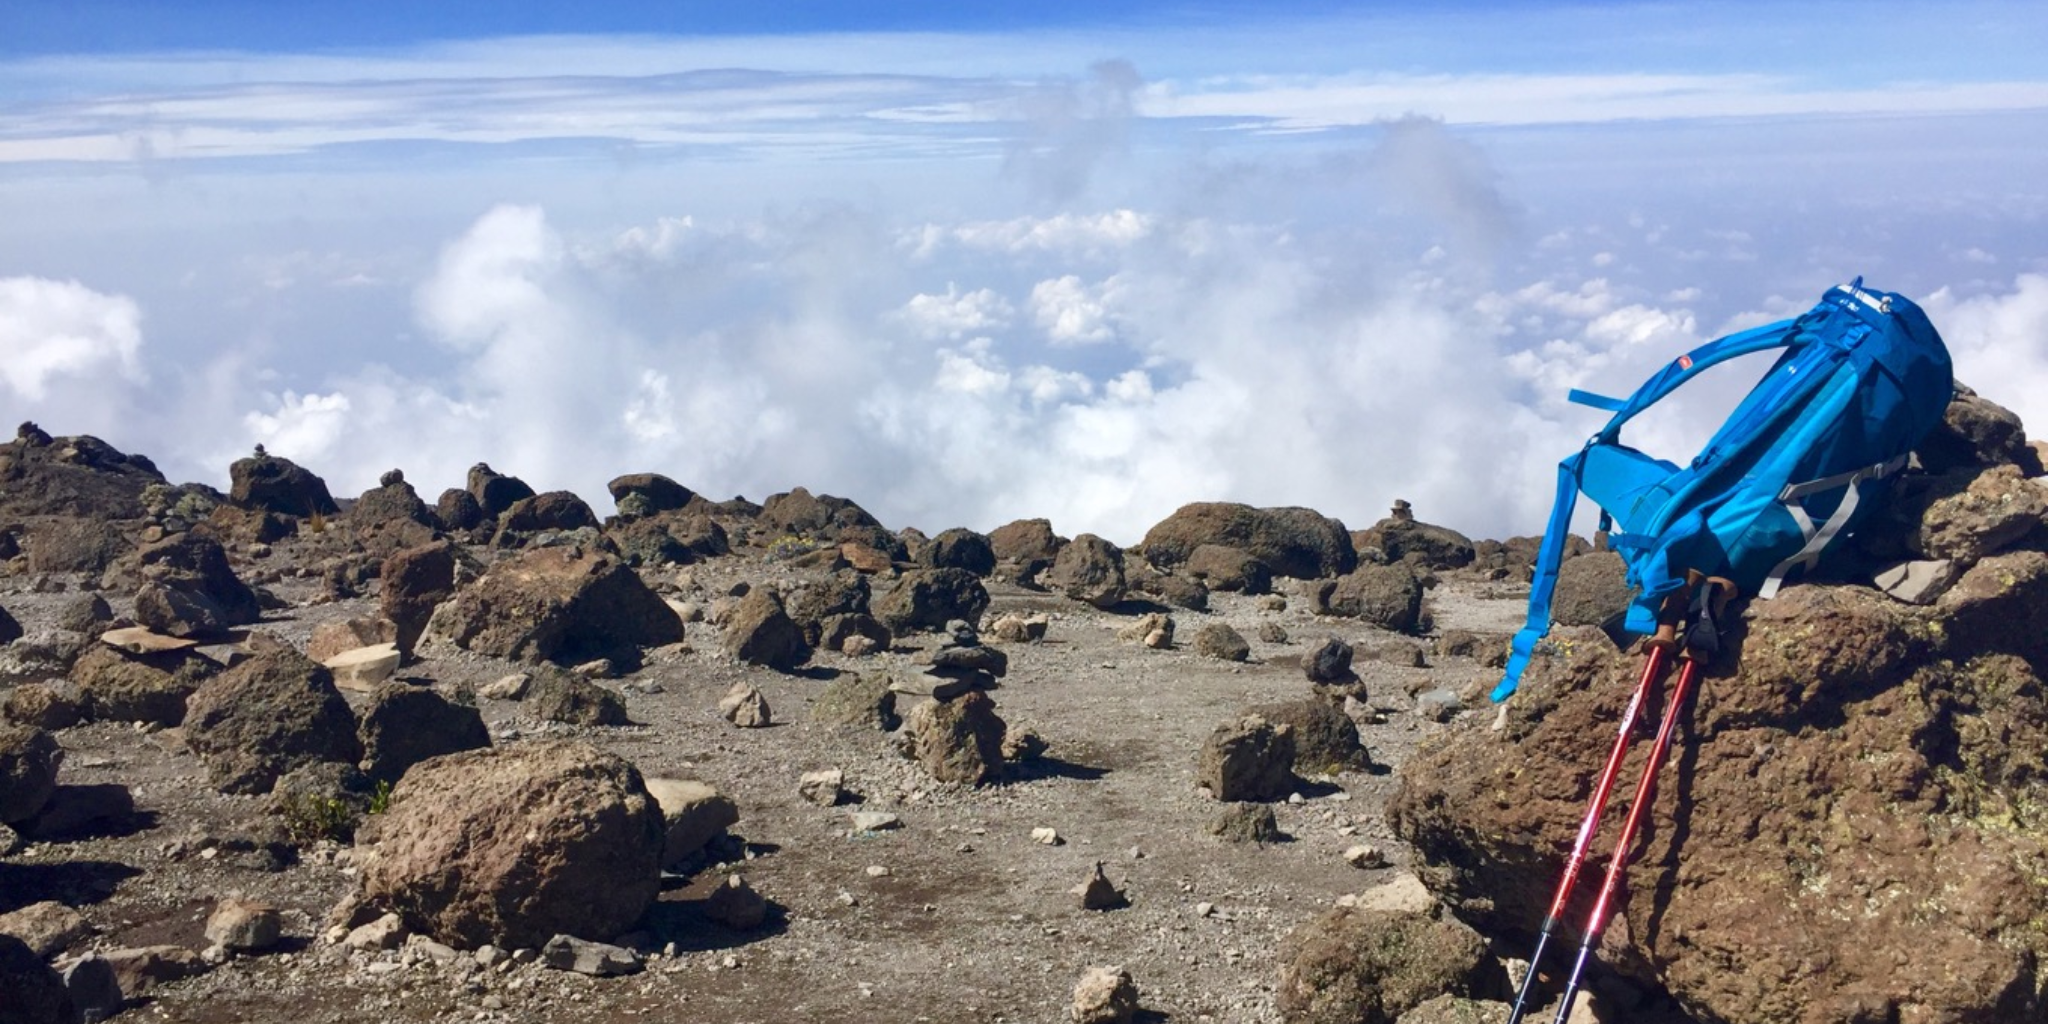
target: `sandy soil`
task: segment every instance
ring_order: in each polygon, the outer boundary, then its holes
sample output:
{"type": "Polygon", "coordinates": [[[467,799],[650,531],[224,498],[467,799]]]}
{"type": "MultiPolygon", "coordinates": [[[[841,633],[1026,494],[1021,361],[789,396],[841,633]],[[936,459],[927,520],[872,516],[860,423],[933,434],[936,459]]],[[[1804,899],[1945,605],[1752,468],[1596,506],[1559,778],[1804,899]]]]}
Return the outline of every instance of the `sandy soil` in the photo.
{"type": "MultiPolygon", "coordinates": [[[[830,669],[867,672],[894,663],[907,677],[919,636],[870,659],[823,654],[800,676],[741,666],[722,656],[714,626],[689,626],[689,651],[655,659],[633,676],[605,683],[624,694],[636,726],[569,730],[524,718],[517,702],[480,701],[496,742],[566,731],[633,760],[646,774],[700,778],[732,797],[742,810],[732,861],[669,880],[663,901],[696,901],[727,871],[738,871],[777,908],[763,929],[739,933],[708,923],[637,976],[600,980],[519,963],[497,970],[394,953],[353,953],[320,940],[321,918],[353,885],[352,850],[325,843],[292,856],[266,799],[215,794],[176,734],[101,723],[63,731],[64,783],[125,783],[144,814],[127,833],[30,846],[4,859],[0,910],[48,898],[75,905],[99,931],[81,949],[176,943],[201,949],[203,920],[218,897],[242,893],[286,908],[286,951],[235,959],[200,977],[167,986],[117,1019],[201,1021],[625,1021],[652,1018],[739,1022],[870,1021],[1064,1021],[1075,980],[1091,965],[1118,964],[1132,972],[1153,1021],[1272,1022],[1281,938],[1343,896],[1386,884],[1409,858],[1381,816],[1396,770],[1417,744],[1443,728],[1483,728],[1491,712],[1471,709],[1446,726],[1413,715],[1411,692],[1441,686],[1476,694],[1493,673],[1470,659],[1430,656],[1427,669],[1359,660],[1371,692],[1361,729],[1376,770],[1306,778],[1297,797],[1273,807],[1290,841],[1266,846],[1232,844],[1207,833],[1222,807],[1195,785],[1196,752],[1210,731],[1247,705],[1308,696],[1298,659],[1328,635],[1371,646],[1399,639],[1353,621],[1315,618],[1296,588],[1281,611],[1250,597],[1217,593],[1210,614],[1175,612],[1183,641],[1206,621],[1228,621],[1253,643],[1252,662],[1240,665],[1117,641],[1116,631],[1131,620],[1040,592],[995,583],[989,619],[1017,608],[1052,614],[1044,642],[1009,646],[1011,671],[992,695],[1011,728],[1032,728],[1049,741],[1048,759],[1005,784],[975,790],[936,783],[897,753],[890,735],[813,726],[805,709],[830,669]],[[717,715],[716,701],[739,678],[758,685],[774,709],[775,726],[743,731],[717,715]],[[825,809],[799,799],[800,774],[839,767],[862,803],[825,809]],[[1099,862],[1130,899],[1125,910],[1085,911],[1071,892],[1099,862]],[[856,809],[897,813],[903,829],[855,836],[848,826],[856,809]],[[1342,851],[1361,842],[1384,849],[1389,868],[1353,868],[1342,851]],[[1291,639],[1261,642],[1260,621],[1274,620],[1291,639]],[[1033,841],[1035,828],[1056,829],[1058,846],[1033,841]]],[[[1437,627],[1505,634],[1519,624],[1519,592],[1453,572],[1431,592],[1437,627]]],[[[317,604],[312,582],[286,573],[271,588],[295,606],[259,626],[302,646],[320,622],[375,612],[374,597],[317,604]]],[[[798,571],[737,555],[648,579],[705,601],[742,579],[768,583],[798,571]]],[[[401,674],[451,693],[517,670],[512,664],[453,653],[403,668],[401,674]]],[[[54,578],[42,594],[19,578],[0,599],[33,633],[74,595],[80,581],[54,578]]]]}

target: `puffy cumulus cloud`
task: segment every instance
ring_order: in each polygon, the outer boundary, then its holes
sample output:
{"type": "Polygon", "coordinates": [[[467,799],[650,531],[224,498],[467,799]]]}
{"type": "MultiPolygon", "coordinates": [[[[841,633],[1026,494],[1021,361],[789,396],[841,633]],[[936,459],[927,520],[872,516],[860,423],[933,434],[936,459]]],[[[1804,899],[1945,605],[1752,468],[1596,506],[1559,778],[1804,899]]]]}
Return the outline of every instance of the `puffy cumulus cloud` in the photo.
{"type": "Polygon", "coordinates": [[[919,293],[904,304],[898,314],[919,334],[932,339],[957,339],[1007,327],[1014,311],[1007,301],[994,291],[986,287],[962,294],[950,281],[944,295],[919,293]]]}
{"type": "Polygon", "coordinates": [[[40,406],[64,380],[100,385],[109,374],[136,383],[144,378],[139,353],[142,346],[141,313],[137,303],[126,296],[102,294],[78,282],[27,276],[0,278],[0,381],[18,400],[40,406]]]}
{"type": "Polygon", "coordinates": [[[931,258],[949,244],[973,250],[1015,254],[1037,251],[1098,260],[1107,259],[1151,236],[1158,218],[1126,208],[1095,214],[1062,213],[1045,217],[1027,216],[998,221],[974,221],[956,225],[926,224],[903,234],[900,242],[920,258],[931,258]]]}
{"type": "Polygon", "coordinates": [[[2015,279],[2011,291],[1960,298],[1947,287],[1934,292],[1921,304],[1951,350],[1958,380],[2018,414],[2033,437],[2041,437],[2048,426],[2048,274],[2023,274],[2015,279]]]}
{"type": "Polygon", "coordinates": [[[1113,291],[1113,281],[1093,287],[1085,286],[1077,275],[1070,275],[1041,281],[1034,285],[1030,297],[1034,320],[1054,344],[1085,344],[1109,341],[1116,335],[1109,322],[1112,316],[1110,302],[1113,291]]]}

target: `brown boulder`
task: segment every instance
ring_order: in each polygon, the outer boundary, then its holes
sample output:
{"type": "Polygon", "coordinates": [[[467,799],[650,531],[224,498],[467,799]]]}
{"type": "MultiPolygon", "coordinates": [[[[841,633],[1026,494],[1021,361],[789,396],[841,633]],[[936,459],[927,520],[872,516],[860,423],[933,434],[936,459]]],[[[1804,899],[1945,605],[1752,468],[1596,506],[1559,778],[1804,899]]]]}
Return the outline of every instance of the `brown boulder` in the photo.
{"type": "Polygon", "coordinates": [[[524,699],[531,713],[542,720],[575,725],[607,727],[631,725],[625,703],[617,694],[580,676],[551,665],[542,665],[535,670],[524,699]]]}
{"type": "Polygon", "coordinates": [[[0,824],[12,825],[29,821],[41,811],[57,789],[58,772],[65,753],[52,735],[40,729],[16,725],[0,726],[0,824]]]}
{"type": "Polygon", "coordinates": [[[1477,556],[1476,547],[1470,539],[1451,529],[1417,521],[1406,501],[1396,500],[1392,514],[1369,528],[1352,534],[1354,547],[1363,558],[1368,550],[1375,552],[1377,561],[1387,562],[1407,561],[1428,569],[1456,569],[1472,564],[1477,556]]]}
{"type": "Polygon", "coordinates": [[[144,456],[123,454],[98,438],[87,435],[53,438],[39,430],[20,433],[14,441],[0,446],[0,512],[12,516],[57,516],[80,519],[140,519],[147,514],[141,495],[149,485],[167,483],[159,470],[144,456]]]}
{"type": "Polygon", "coordinates": [[[130,537],[130,529],[116,523],[90,519],[64,519],[38,523],[30,528],[27,548],[29,569],[37,573],[101,573],[135,550],[137,544],[130,537]]]}
{"type": "Polygon", "coordinates": [[[685,508],[694,496],[692,491],[668,477],[657,473],[639,473],[619,476],[608,482],[607,489],[622,517],[637,518],[685,508]]]}
{"type": "Polygon", "coordinates": [[[205,680],[219,672],[220,664],[187,648],[144,654],[130,653],[106,644],[94,644],[73,664],[69,678],[77,685],[85,717],[101,721],[146,722],[168,727],[179,725],[185,719],[187,701],[205,680]]]}
{"type": "Polygon", "coordinates": [[[896,694],[892,688],[890,676],[883,672],[874,672],[863,675],[843,674],[834,679],[823,688],[811,706],[811,717],[813,721],[832,726],[849,726],[892,731],[902,723],[896,709],[896,694]]]}
{"type": "Polygon", "coordinates": [[[1951,470],[2012,464],[2020,468],[2029,476],[2042,475],[2039,457],[2029,446],[2020,418],[2009,410],[1978,395],[1970,389],[1959,384],[1956,395],[1945,410],[1944,419],[1915,450],[1922,464],[1932,473],[1945,473],[1951,470]]]}
{"type": "Polygon", "coordinates": [[[1003,769],[1002,745],[1008,727],[996,713],[994,701],[981,691],[970,691],[950,701],[927,700],[913,708],[905,721],[914,757],[937,781],[979,785],[1000,779],[1003,769]]]}
{"type": "Polygon", "coordinates": [[[1294,786],[1295,749],[1293,731],[1289,725],[1271,722],[1258,714],[1247,714],[1214,730],[1201,748],[1197,769],[1197,783],[1207,787],[1215,799],[1227,802],[1275,800],[1286,797],[1294,786]]]}
{"type": "Polygon", "coordinates": [[[1165,570],[1184,564],[1198,546],[1209,544],[1238,548],[1258,559],[1278,575],[1301,579],[1313,579],[1344,574],[1356,569],[1357,559],[1350,535],[1341,522],[1302,507],[1256,509],[1244,504],[1212,502],[1187,504],[1148,531],[1139,547],[1147,560],[1165,570]]]}
{"type": "Polygon", "coordinates": [[[988,538],[992,552],[999,561],[1021,564],[1036,561],[1051,562],[1068,541],[1054,533],[1049,520],[1040,518],[1017,520],[999,527],[989,533],[988,538]]]}
{"type": "Polygon", "coordinates": [[[358,726],[358,737],[362,750],[361,770],[374,781],[395,783],[413,766],[432,757],[491,746],[489,734],[476,707],[451,703],[431,689],[400,683],[384,683],[374,691],[358,726]]]}
{"type": "MultiPolygon", "coordinates": [[[[1931,609],[1905,607],[1868,588],[1801,585],[1749,606],[1725,639],[1724,657],[1706,670],[1653,799],[1601,960],[1643,985],[1664,987],[1700,1021],[2029,1020],[2042,1016],[2048,897],[2031,865],[2048,863],[2048,837],[2028,823],[2048,793],[2048,718],[2037,660],[2048,621],[2048,555],[2022,551],[1981,562],[1982,589],[1958,587],[1931,609]]],[[[1452,728],[1408,761],[1388,817],[1426,864],[1419,874],[1461,917],[1510,946],[1526,948],[1543,914],[1639,666],[1594,629],[1559,629],[1534,661],[1499,730],[1452,728]]]]}
{"type": "MultiPolygon", "coordinates": [[[[519,478],[500,474],[481,461],[470,468],[467,475],[467,491],[473,499],[480,513],[480,522],[497,518],[519,501],[535,496],[533,489],[519,478]]],[[[444,517],[444,522],[453,527],[453,523],[444,517]]],[[[449,503],[444,495],[443,504],[449,503]]]]}
{"type": "Polygon", "coordinates": [[[1192,641],[1192,646],[1198,655],[1225,661],[1242,662],[1248,660],[1250,655],[1250,645],[1235,629],[1226,623],[1216,622],[1202,626],[1196,633],[1192,641]]]}
{"type": "Polygon", "coordinates": [[[137,555],[139,572],[145,581],[136,594],[135,619],[155,632],[178,636],[211,634],[260,621],[261,607],[255,592],[235,574],[219,541],[193,531],[174,535],[143,548],[137,555]]]}
{"type": "Polygon", "coordinates": [[[917,552],[916,561],[920,566],[931,568],[955,568],[965,570],[981,577],[989,576],[995,568],[996,558],[988,536],[963,528],[953,528],[943,531],[917,552]]]}
{"type": "Polygon", "coordinates": [[[249,659],[204,682],[187,702],[185,727],[187,742],[207,770],[210,782],[224,793],[268,793],[280,776],[298,767],[323,760],[353,764],[362,758],[355,716],[336,687],[328,670],[278,641],[260,635],[251,642],[257,649],[249,659]]]}
{"type": "Polygon", "coordinates": [[[1407,564],[1367,565],[1339,578],[1318,582],[1313,593],[1313,609],[1316,614],[1355,617],[1381,628],[1397,632],[1417,632],[1423,628],[1422,604],[1424,589],[1422,582],[1407,564]]]}
{"type": "Polygon", "coordinates": [[[1602,626],[1626,612],[1633,593],[1626,579],[1626,566],[1620,554],[1610,550],[1601,550],[1566,559],[1560,564],[1552,600],[1552,617],[1554,622],[1565,625],[1602,626]]]}
{"type": "Polygon", "coordinates": [[[411,653],[423,633],[435,607],[452,595],[456,588],[456,553],[452,543],[442,540],[425,545],[405,549],[385,559],[380,568],[381,588],[380,607],[384,617],[396,626],[394,640],[403,652],[411,653]]]}
{"type": "Polygon", "coordinates": [[[548,547],[527,551],[498,563],[483,577],[440,605],[428,626],[422,642],[443,640],[482,655],[534,662],[546,660],[574,663],[683,640],[683,624],[675,612],[617,559],[568,547],[548,547]]]}
{"type": "Polygon", "coordinates": [[[338,515],[339,511],[323,479],[283,457],[259,454],[233,462],[230,467],[231,485],[229,501],[244,509],[269,511],[301,518],[338,515]]]}
{"type": "Polygon", "coordinates": [[[959,620],[977,624],[991,601],[986,587],[973,573],[957,568],[911,570],[903,574],[889,592],[873,602],[871,613],[895,635],[903,635],[914,631],[944,629],[949,622],[959,620]]]}
{"type": "Polygon", "coordinates": [[[435,516],[444,529],[455,531],[470,531],[482,526],[487,520],[482,506],[470,491],[450,487],[441,494],[434,509],[435,516]]]}
{"type": "Polygon", "coordinates": [[[724,628],[723,647],[728,656],[743,662],[761,665],[781,671],[791,671],[809,659],[812,652],[801,627],[785,612],[782,601],[768,587],[755,587],[743,598],[724,628]]]}
{"type": "Polygon", "coordinates": [[[559,933],[609,940],[633,926],[657,894],[667,829],[661,810],[632,764],[582,743],[539,742],[448,755],[418,765],[397,785],[363,875],[363,895],[370,904],[398,914],[408,926],[458,947],[538,948],[559,933]]]}
{"type": "Polygon", "coordinates": [[[1287,702],[1263,705],[1251,709],[1251,713],[1259,715],[1270,722],[1286,726],[1291,730],[1294,741],[1294,764],[1315,772],[1363,771],[1372,767],[1372,762],[1361,740],[1356,724],[1335,703],[1319,698],[1307,698],[1287,702]]]}
{"type": "Polygon", "coordinates": [[[1483,983],[1487,947],[1479,934],[1456,920],[1406,912],[1340,906],[1296,928],[1282,944],[1278,1009],[1287,1024],[1395,1024],[1402,1014],[1443,994],[1468,995],[1483,983]]]}
{"type": "Polygon", "coordinates": [[[5,993],[4,1007],[0,1007],[0,1020],[8,1024],[72,1024],[80,1019],[62,977],[20,939],[0,932],[0,991],[5,993]]]}
{"type": "Polygon", "coordinates": [[[383,523],[403,520],[431,528],[439,528],[441,524],[434,511],[419,496],[411,484],[406,482],[396,469],[387,473],[385,482],[361,495],[347,513],[349,521],[361,524],[383,523]]]}
{"type": "Polygon", "coordinates": [[[1213,544],[1202,544],[1194,548],[1182,568],[1183,572],[1202,581],[1211,589],[1229,592],[1240,592],[1256,595],[1270,593],[1272,588],[1272,572],[1265,563],[1240,548],[1213,544]]]}
{"type": "Polygon", "coordinates": [[[859,540],[887,551],[897,558],[906,552],[901,540],[888,533],[874,517],[850,500],[829,495],[815,495],[800,486],[791,491],[770,496],[761,506],[758,516],[761,531],[771,539],[782,537],[808,538],[821,542],[859,540]]]}
{"type": "Polygon", "coordinates": [[[1917,525],[1906,537],[1906,548],[1919,557],[1971,563],[2002,551],[2048,525],[2048,484],[2024,477],[2017,466],[2006,464],[1975,471],[1965,469],[1933,480],[1917,495],[1901,503],[1904,514],[1917,525]]]}
{"type": "Polygon", "coordinates": [[[593,511],[580,497],[569,491],[551,491],[521,499],[513,503],[499,518],[499,530],[492,543],[498,547],[515,547],[525,543],[535,535],[545,531],[567,531],[581,529],[598,529],[599,522],[593,511]]]}
{"type": "Polygon", "coordinates": [[[1057,589],[1071,599],[1104,609],[1113,608],[1128,599],[1128,586],[1124,565],[1124,552],[1116,545],[1094,534],[1083,533],[1062,548],[1044,579],[1047,586],[1057,589]]]}

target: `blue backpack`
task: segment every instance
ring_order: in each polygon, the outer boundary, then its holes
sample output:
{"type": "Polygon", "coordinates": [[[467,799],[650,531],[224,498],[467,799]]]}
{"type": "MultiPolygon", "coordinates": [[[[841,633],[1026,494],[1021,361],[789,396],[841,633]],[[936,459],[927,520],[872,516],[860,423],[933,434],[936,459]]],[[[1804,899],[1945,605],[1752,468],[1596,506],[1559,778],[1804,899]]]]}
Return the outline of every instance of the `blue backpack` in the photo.
{"type": "Polygon", "coordinates": [[[1896,294],[1864,290],[1861,280],[1829,290],[1818,305],[1800,317],[1720,338],[1677,358],[1623,401],[1573,390],[1569,400],[1615,413],[1604,428],[1559,465],[1558,492],[1536,563],[1526,625],[1514,636],[1504,678],[1490,695],[1498,703],[1513,693],[1536,645],[1549,630],[1551,600],[1577,496],[1581,490],[1601,508],[1599,527],[1625,561],[1633,595],[1623,628],[1633,635],[1655,632],[1659,608],[1685,584],[1687,569],[1732,580],[1740,594],[1770,598],[1793,570],[1808,571],[1869,505],[1862,491],[1904,467],[1911,451],[1942,419],[1954,392],[1950,356],[1936,331],[1918,306],[1896,294]],[[1683,467],[1645,454],[1619,441],[1625,423],[1707,368],[1742,355],[1772,349],[1785,350],[1699,454],[1683,467]]]}

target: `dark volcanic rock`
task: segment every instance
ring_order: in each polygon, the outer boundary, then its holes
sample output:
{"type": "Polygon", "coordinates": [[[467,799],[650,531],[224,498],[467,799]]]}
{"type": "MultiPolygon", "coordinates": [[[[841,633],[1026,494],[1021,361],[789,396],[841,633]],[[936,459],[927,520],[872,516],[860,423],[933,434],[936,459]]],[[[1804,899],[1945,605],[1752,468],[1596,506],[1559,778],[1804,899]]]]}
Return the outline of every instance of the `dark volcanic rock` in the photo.
{"type": "Polygon", "coordinates": [[[437,541],[430,544],[403,550],[384,560],[380,570],[381,585],[380,608],[384,617],[396,626],[396,641],[401,651],[411,653],[423,633],[434,609],[455,592],[456,560],[454,546],[446,541],[437,541]]]}
{"type": "Polygon", "coordinates": [[[80,1019],[71,997],[59,973],[46,964],[24,941],[12,935],[0,933],[0,991],[6,994],[4,1008],[0,1008],[0,1020],[8,1024],[74,1024],[80,1019]]]}
{"type": "Polygon", "coordinates": [[[955,619],[977,624],[991,599],[980,578],[962,568],[912,570],[905,573],[888,593],[873,602],[871,613],[897,636],[918,630],[939,630],[955,619]]]}
{"type": "MultiPolygon", "coordinates": [[[[1983,584],[1961,594],[1968,577],[1933,607],[1906,606],[1864,587],[1803,584],[1748,606],[1726,636],[1723,657],[1705,671],[1650,808],[1601,959],[1640,984],[1665,988],[1699,1020],[2034,1020],[2045,1014],[2043,969],[2048,902],[2037,865],[2048,863],[2048,835],[2031,823],[2048,795],[2048,696],[2039,670],[2048,618],[2048,554],[2022,550],[1980,562],[1983,584]]],[[[1593,629],[1564,627],[1541,649],[1498,731],[1451,728],[1406,763],[1389,818],[1423,858],[1422,878],[1465,920],[1510,946],[1525,948],[1543,916],[1581,815],[1591,774],[1603,760],[1640,665],[1593,629]]]]}
{"type": "Polygon", "coordinates": [[[1482,986],[1487,947],[1478,933],[1454,919],[1437,919],[1424,914],[1339,907],[1309,921],[1288,936],[1281,950],[1282,969],[1277,1004],[1287,1024],[1396,1024],[1403,1014],[1426,1001],[1443,994],[1468,995],[1482,986]]]}
{"type": "Polygon", "coordinates": [[[1000,561],[1020,564],[1036,561],[1052,562],[1068,541],[1053,532],[1050,521],[1042,518],[1018,520],[997,528],[987,535],[992,552],[1000,561]]]}
{"type": "Polygon", "coordinates": [[[31,571],[39,573],[101,573],[135,550],[137,545],[130,535],[131,530],[118,523],[94,520],[78,519],[46,521],[32,526],[28,536],[28,558],[31,571]]]}
{"type": "Polygon", "coordinates": [[[682,620],[629,569],[609,556],[582,553],[569,547],[550,547],[527,551],[498,563],[483,577],[442,604],[430,622],[423,642],[442,639],[481,654],[533,662],[549,660],[572,664],[641,647],[678,642],[683,638],[682,620]]]}
{"type": "Polygon", "coordinates": [[[889,676],[881,671],[863,675],[843,674],[828,683],[821,691],[811,707],[812,720],[828,725],[870,728],[891,732],[902,723],[896,709],[896,695],[892,688],[889,676]]]}
{"type": "Polygon", "coordinates": [[[582,743],[538,742],[455,754],[418,765],[396,787],[363,874],[363,895],[370,904],[399,914],[408,926],[458,947],[538,948],[557,934],[592,935],[608,940],[631,928],[658,894],[667,823],[639,773],[630,763],[582,743]]]}
{"type": "Polygon", "coordinates": [[[208,536],[190,532],[174,535],[142,549],[138,554],[139,571],[145,581],[136,596],[136,619],[155,631],[181,637],[212,633],[259,621],[262,609],[254,591],[235,574],[220,543],[208,536]]]}
{"type": "Polygon", "coordinates": [[[2010,464],[2017,465],[2030,476],[2042,475],[2039,457],[2030,449],[2020,418],[2009,410],[1978,395],[1968,388],[1958,385],[1956,396],[1946,408],[1944,419],[1916,449],[1920,461],[1929,472],[1938,474],[1960,469],[2010,464]]]}
{"type": "Polygon", "coordinates": [[[1314,610],[1317,614],[1355,617],[1382,628],[1398,632],[1416,632],[1422,628],[1423,583],[1407,564],[1363,566],[1341,578],[1319,582],[1314,592],[1314,610]]]}
{"type": "Polygon", "coordinates": [[[805,488],[799,487],[787,492],[771,496],[762,505],[758,516],[760,528],[772,539],[778,536],[805,537],[820,541],[861,540],[899,557],[905,553],[902,542],[886,531],[876,519],[852,501],[828,495],[814,495],[805,488]]]}
{"type": "Polygon", "coordinates": [[[373,781],[396,782],[411,767],[431,757],[490,746],[490,737],[477,708],[451,703],[430,688],[388,681],[374,691],[360,722],[358,734],[363,753],[361,768],[373,781]]]}
{"type": "Polygon", "coordinates": [[[525,699],[528,709],[539,719],[575,725],[615,727],[632,724],[623,700],[616,694],[588,680],[554,666],[540,666],[535,671],[525,699]]]}
{"type": "Polygon", "coordinates": [[[1416,521],[1406,501],[1396,501],[1392,515],[1353,535],[1354,546],[1361,554],[1369,549],[1378,552],[1380,562],[1408,561],[1429,569],[1456,569],[1472,564],[1477,556],[1475,546],[1470,539],[1452,529],[1416,521]]]}
{"type": "Polygon", "coordinates": [[[140,519],[146,514],[141,494],[151,484],[164,484],[165,478],[147,457],[123,454],[96,437],[86,435],[54,438],[26,423],[14,441],[0,447],[0,514],[11,516],[55,516],[98,519],[140,519]]]}
{"type": "Polygon", "coordinates": [[[538,533],[545,531],[565,531],[586,528],[596,530],[600,523],[591,508],[579,497],[570,491],[551,491],[518,500],[505,510],[499,521],[499,531],[493,542],[498,547],[517,546],[538,533]]]}
{"type": "Polygon", "coordinates": [[[1117,545],[1093,534],[1083,533],[1063,547],[1045,577],[1045,583],[1070,598],[1104,609],[1112,608],[1128,599],[1128,584],[1124,569],[1124,553],[1117,545]]]}
{"type": "Polygon", "coordinates": [[[1225,591],[1239,591],[1250,594],[1264,594],[1270,592],[1272,584],[1272,572],[1266,564],[1242,549],[1220,545],[1204,544],[1194,548],[1181,570],[1201,580],[1211,589],[1225,591]]]}
{"type": "Polygon", "coordinates": [[[1294,764],[1313,772],[1362,771],[1372,767],[1372,762],[1362,742],[1356,725],[1335,703],[1319,698],[1305,698],[1299,700],[1258,706],[1250,710],[1270,722],[1288,726],[1292,731],[1295,749],[1294,764]]]}
{"type": "Polygon", "coordinates": [[[485,520],[495,519],[521,500],[535,496],[534,490],[521,479],[496,473],[488,464],[480,462],[470,468],[467,475],[467,491],[475,501],[485,520]]]}
{"type": "Polygon", "coordinates": [[[451,488],[444,491],[437,501],[434,512],[444,529],[459,531],[473,530],[485,523],[487,519],[482,506],[468,490],[451,488]]]}
{"type": "Polygon", "coordinates": [[[53,736],[41,729],[18,725],[0,725],[0,824],[13,825],[28,821],[40,812],[57,789],[58,771],[65,754],[53,736]]]}
{"type": "Polygon", "coordinates": [[[942,532],[918,552],[916,560],[919,565],[930,568],[958,568],[986,578],[994,570],[996,559],[988,537],[974,531],[963,528],[953,528],[942,532]]]}
{"type": "Polygon", "coordinates": [[[231,483],[229,500],[243,509],[264,510],[297,517],[334,516],[340,512],[323,480],[313,473],[282,457],[261,454],[235,461],[230,467],[231,483]]]}
{"type": "Polygon", "coordinates": [[[359,523],[381,523],[405,519],[431,528],[440,528],[441,522],[434,510],[425,504],[413,487],[400,477],[363,493],[347,513],[348,520],[359,523]]]}
{"type": "Polygon", "coordinates": [[[1350,535],[1341,522],[1304,508],[1256,509],[1246,505],[1230,503],[1195,503],[1186,505],[1148,531],[1139,548],[1147,560],[1164,569],[1184,564],[1198,547],[1207,544],[1239,548],[1271,568],[1273,574],[1302,579],[1312,579],[1349,573],[1358,564],[1350,535]]]}
{"type": "Polygon", "coordinates": [[[4,607],[0,607],[0,645],[8,644],[24,636],[24,630],[18,621],[4,607]]]}
{"type": "Polygon", "coordinates": [[[994,701],[980,691],[971,691],[956,699],[947,701],[927,700],[913,708],[905,721],[916,760],[937,780],[978,786],[1001,778],[1003,767],[1002,747],[1007,725],[996,713],[994,701]]]}
{"type": "Polygon", "coordinates": [[[187,701],[202,683],[219,672],[219,664],[191,650],[176,650],[150,654],[132,654],[105,644],[92,644],[72,666],[70,678],[77,686],[85,715],[92,720],[151,723],[167,727],[178,726],[185,718],[187,701]]]}
{"type": "Polygon", "coordinates": [[[1633,593],[1626,579],[1626,566],[1617,552],[1603,550],[1565,559],[1560,565],[1552,603],[1552,621],[1566,625],[1602,626],[1626,612],[1633,593]]]}
{"type": "Polygon", "coordinates": [[[1254,713],[1217,727],[1201,749],[1197,771],[1197,782],[1208,787],[1216,799],[1228,802],[1273,800],[1286,797],[1295,785],[1293,771],[1295,756],[1293,730],[1285,724],[1273,723],[1254,713]]]}
{"type": "Polygon", "coordinates": [[[607,489],[619,510],[621,516],[640,517],[684,509],[695,495],[688,488],[663,475],[655,473],[639,473],[619,476],[607,483],[607,489]]]}
{"type": "Polygon", "coordinates": [[[767,587],[755,587],[742,599],[738,608],[725,626],[724,649],[729,656],[741,661],[784,671],[793,670],[809,659],[812,652],[802,629],[785,611],[781,600],[767,587]]]}
{"type": "Polygon", "coordinates": [[[206,767],[212,785],[227,793],[268,793],[278,778],[293,769],[317,761],[357,762],[361,756],[355,716],[333,683],[329,671],[280,642],[259,636],[252,643],[259,649],[248,660],[203,683],[188,701],[184,726],[188,744],[206,767]]]}

